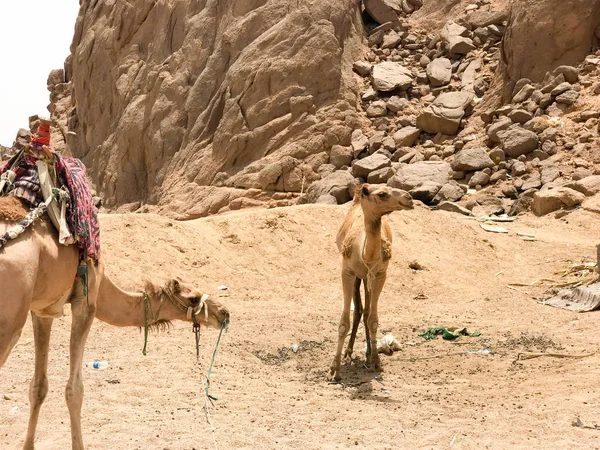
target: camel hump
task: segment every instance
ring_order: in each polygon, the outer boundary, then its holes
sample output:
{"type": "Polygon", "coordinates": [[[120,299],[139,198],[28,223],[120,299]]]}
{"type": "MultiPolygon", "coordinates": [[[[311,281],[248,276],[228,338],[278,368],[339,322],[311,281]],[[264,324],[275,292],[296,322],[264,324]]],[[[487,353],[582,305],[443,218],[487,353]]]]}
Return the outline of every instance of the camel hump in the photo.
{"type": "Polygon", "coordinates": [[[0,198],[0,220],[7,222],[15,223],[20,221],[25,218],[28,213],[28,211],[23,204],[21,200],[13,196],[4,196],[0,198]]]}

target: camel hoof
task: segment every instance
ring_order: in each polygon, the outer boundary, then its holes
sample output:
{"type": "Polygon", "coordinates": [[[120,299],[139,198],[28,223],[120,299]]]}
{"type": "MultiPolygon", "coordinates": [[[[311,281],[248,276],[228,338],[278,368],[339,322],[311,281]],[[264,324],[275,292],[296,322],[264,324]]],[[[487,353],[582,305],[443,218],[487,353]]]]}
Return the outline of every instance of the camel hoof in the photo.
{"type": "Polygon", "coordinates": [[[350,364],[352,361],[352,350],[346,350],[345,354],[343,359],[345,364],[350,364]]]}
{"type": "Polygon", "coordinates": [[[328,374],[327,379],[328,382],[336,383],[340,382],[341,378],[340,373],[339,375],[339,370],[334,369],[336,368],[331,368],[328,374]]]}

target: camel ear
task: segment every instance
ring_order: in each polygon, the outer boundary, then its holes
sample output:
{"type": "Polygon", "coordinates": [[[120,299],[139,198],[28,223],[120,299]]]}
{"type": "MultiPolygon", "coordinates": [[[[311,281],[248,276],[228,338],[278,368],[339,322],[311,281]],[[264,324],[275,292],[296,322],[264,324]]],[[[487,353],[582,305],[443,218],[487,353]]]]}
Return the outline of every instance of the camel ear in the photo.
{"type": "Polygon", "coordinates": [[[368,184],[363,184],[361,188],[362,195],[364,196],[368,196],[370,195],[369,186],[368,184]]]}
{"type": "Polygon", "coordinates": [[[169,284],[172,286],[170,286],[173,292],[173,293],[177,294],[181,292],[181,287],[179,281],[176,279],[172,279],[169,284]]]}

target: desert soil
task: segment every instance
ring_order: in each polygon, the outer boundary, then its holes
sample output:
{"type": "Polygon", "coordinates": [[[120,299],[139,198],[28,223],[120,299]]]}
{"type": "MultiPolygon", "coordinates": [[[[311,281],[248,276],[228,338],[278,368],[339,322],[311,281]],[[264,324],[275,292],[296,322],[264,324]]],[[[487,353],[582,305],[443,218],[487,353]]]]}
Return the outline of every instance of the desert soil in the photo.
{"type": "MultiPolygon", "coordinates": [[[[109,275],[125,288],[140,290],[144,277],[159,281],[179,275],[217,296],[219,284],[230,288],[222,299],[232,313],[231,326],[223,337],[212,375],[211,393],[219,398],[211,410],[215,433],[205,419],[202,372],[206,372],[218,331],[202,330],[202,365],[196,363],[191,326],[178,322],[168,331],[150,337],[148,357],[141,354],[143,336],[137,328],[116,328],[96,321],[88,339],[85,360],[106,360],[111,365],[105,370],[84,369],[85,397],[83,412],[84,438],[88,449],[347,449],[489,449],[524,448],[549,449],[600,448],[600,431],[572,426],[576,419],[591,427],[599,420],[600,388],[600,354],[581,359],[540,358],[517,361],[518,352],[530,351],[578,354],[599,350],[598,312],[578,314],[542,305],[533,299],[544,291],[540,287],[509,289],[506,284],[554,278],[572,262],[594,257],[600,234],[596,219],[580,210],[560,220],[522,216],[508,226],[508,235],[484,232],[476,221],[424,208],[393,214],[394,255],[380,303],[380,330],[395,335],[404,350],[382,358],[383,374],[364,369],[364,334],[361,329],[354,363],[343,367],[342,384],[328,384],[324,378],[333,355],[341,304],[340,259],[335,247],[335,234],[348,207],[312,205],[272,210],[251,210],[187,222],[176,222],[160,216],[139,214],[101,216],[103,249],[109,275]],[[454,343],[437,339],[427,343],[417,334],[431,326],[464,326],[481,332],[481,337],[463,337],[454,343]],[[534,243],[518,239],[517,231],[535,234],[534,243]],[[413,271],[408,266],[415,259],[427,270],[413,271]],[[490,349],[491,354],[468,354],[468,350],[490,349]]],[[[0,374],[0,449],[20,449],[25,435],[28,413],[28,384],[33,372],[32,330],[30,322],[0,374]]],[[[37,449],[70,449],[69,419],[63,392],[68,373],[69,311],[64,318],[55,321],[50,356],[50,392],[41,413],[37,437],[37,449]]]]}

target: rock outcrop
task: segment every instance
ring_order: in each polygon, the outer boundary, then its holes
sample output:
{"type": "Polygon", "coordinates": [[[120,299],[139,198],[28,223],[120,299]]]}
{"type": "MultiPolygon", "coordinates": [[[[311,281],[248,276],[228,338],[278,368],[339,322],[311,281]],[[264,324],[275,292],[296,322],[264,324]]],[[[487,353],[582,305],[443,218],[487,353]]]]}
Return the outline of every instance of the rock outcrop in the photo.
{"type": "Polygon", "coordinates": [[[69,131],[77,133],[72,143],[74,153],[84,161],[97,188],[109,207],[135,202],[159,206],[158,210],[182,212],[186,217],[206,215],[227,206],[232,199],[244,194],[238,191],[252,188],[300,192],[303,185],[320,178],[307,160],[315,154],[326,163],[333,145],[349,146],[352,132],[362,124],[357,111],[358,92],[351,65],[361,54],[362,26],[358,4],[352,0],[292,2],[288,0],[262,1],[231,0],[134,2],[83,2],[77,20],[71,58],[66,62],[65,81],[73,80],[73,109],[69,114],[69,131]]]}

